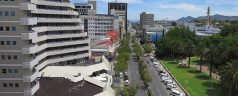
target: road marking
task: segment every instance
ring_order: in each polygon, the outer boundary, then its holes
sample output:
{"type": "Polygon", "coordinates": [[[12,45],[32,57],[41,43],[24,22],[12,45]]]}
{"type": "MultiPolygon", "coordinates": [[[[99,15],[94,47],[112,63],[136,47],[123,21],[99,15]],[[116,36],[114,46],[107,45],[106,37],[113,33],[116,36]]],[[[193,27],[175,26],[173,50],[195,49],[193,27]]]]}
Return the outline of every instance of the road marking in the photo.
{"type": "Polygon", "coordinates": [[[161,96],[159,89],[157,87],[157,91],[159,95],[160,96],[161,96]]]}

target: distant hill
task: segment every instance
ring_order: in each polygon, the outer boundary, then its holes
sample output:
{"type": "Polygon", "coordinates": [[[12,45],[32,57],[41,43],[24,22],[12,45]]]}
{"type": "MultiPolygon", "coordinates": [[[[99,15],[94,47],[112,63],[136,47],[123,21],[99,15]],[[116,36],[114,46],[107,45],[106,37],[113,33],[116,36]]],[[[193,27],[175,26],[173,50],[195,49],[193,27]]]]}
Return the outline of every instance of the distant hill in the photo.
{"type": "MultiPolygon", "coordinates": [[[[227,16],[216,14],[212,16],[211,15],[212,20],[226,20],[233,21],[238,20],[238,16],[227,16]]],[[[196,18],[189,16],[187,17],[183,17],[179,19],[178,20],[178,21],[185,22],[190,22],[194,20],[194,19],[201,20],[207,19],[207,17],[205,16],[200,16],[196,18]]]]}

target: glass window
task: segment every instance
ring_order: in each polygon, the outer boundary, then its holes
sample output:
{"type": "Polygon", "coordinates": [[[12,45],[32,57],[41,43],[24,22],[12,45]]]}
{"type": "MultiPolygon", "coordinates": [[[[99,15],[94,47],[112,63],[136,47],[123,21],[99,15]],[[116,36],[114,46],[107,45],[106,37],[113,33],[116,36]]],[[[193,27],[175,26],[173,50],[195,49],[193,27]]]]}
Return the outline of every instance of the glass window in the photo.
{"type": "Polygon", "coordinates": [[[18,73],[18,69],[14,69],[14,73],[18,73]]]}
{"type": "Polygon", "coordinates": [[[2,69],[2,73],[6,73],[6,69],[2,69]]]}
{"type": "Polygon", "coordinates": [[[3,12],[5,13],[5,16],[9,16],[9,12],[7,11],[3,12]]]}
{"type": "Polygon", "coordinates": [[[3,26],[0,26],[0,31],[4,31],[3,26]]]}
{"type": "Polygon", "coordinates": [[[13,87],[13,83],[9,83],[9,87],[13,87]]]}
{"type": "Polygon", "coordinates": [[[17,58],[16,54],[14,57],[14,60],[18,59],[17,58]]]}
{"type": "Polygon", "coordinates": [[[4,45],[4,41],[1,41],[1,45],[4,45]]]}
{"type": "Polygon", "coordinates": [[[3,14],[1,10],[0,12],[0,16],[3,16],[3,14]]]}
{"type": "Polygon", "coordinates": [[[13,41],[13,45],[16,45],[16,41],[13,41]]]}
{"type": "Polygon", "coordinates": [[[17,83],[15,83],[15,87],[19,87],[19,84],[17,83]]]}
{"type": "Polygon", "coordinates": [[[11,60],[11,56],[9,54],[8,56],[8,60],[11,60]]]}
{"type": "Polygon", "coordinates": [[[10,41],[7,41],[7,45],[10,45],[10,41]]]}
{"type": "Polygon", "coordinates": [[[13,11],[11,11],[11,16],[15,16],[15,12],[13,11]]]}
{"type": "Polygon", "coordinates": [[[3,87],[7,87],[7,83],[3,83],[3,87]]]}
{"type": "Polygon", "coordinates": [[[0,56],[2,57],[2,60],[5,60],[5,55],[0,56]]]}
{"type": "Polygon", "coordinates": [[[12,73],[12,70],[10,69],[8,69],[8,73],[12,73]]]}
{"type": "Polygon", "coordinates": [[[6,31],[10,31],[10,27],[8,26],[6,26],[6,31]]]}
{"type": "Polygon", "coordinates": [[[16,27],[14,25],[12,28],[12,31],[16,31],[16,27]]]}

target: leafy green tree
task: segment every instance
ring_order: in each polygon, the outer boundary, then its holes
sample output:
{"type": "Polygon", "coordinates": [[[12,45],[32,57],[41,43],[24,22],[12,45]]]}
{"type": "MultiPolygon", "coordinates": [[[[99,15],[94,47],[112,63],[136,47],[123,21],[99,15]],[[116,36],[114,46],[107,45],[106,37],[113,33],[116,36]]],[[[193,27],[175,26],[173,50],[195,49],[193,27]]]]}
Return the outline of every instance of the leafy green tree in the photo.
{"type": "Polygon", "coordinates": [[[147,44],[144,45],[144,49],[145,53],[151,53],[153,50],[151,46],[147,43],[147,44]]]}
{"type": "Polygon", "coordinates": [[[224,90],[224,93],[226,93],[226,96],[237,96],[238,88],[238,60],[232,60],[232,61],[228,63],[225,67],[222,68],[220,72],[221,80],[222,89],[224,90]]]}

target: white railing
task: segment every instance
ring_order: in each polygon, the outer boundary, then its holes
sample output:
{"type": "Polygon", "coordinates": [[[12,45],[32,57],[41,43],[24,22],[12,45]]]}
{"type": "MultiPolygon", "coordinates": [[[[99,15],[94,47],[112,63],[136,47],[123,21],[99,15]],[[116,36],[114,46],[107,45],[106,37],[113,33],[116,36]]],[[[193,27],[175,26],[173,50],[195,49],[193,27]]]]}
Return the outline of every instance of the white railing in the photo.
{"type": "Polygon", "coordinates": [[[31,82],[35,80],[36,78],[40,76],[39,71],[35,71],[32,75],[27,76],[23,76],[23,82],[31,82]]]}
{"type": "Polygon", "coordinates": [[[40,87],[39,82],[37,82],[37,84],[30,89],[28,89],[24,90],[24,96],[31,96],[35,94],[36,92],[40,87]]]}
{"type": "Polygon", "coordinates": [[[57,6],[69,7],[74,8],[76,7],[73,5],[73,4],[65,2],[56,2],[50,1],[36,0],[31,0],[31,3],[43,5],[57,6]]]}
{"type": "Polygon", "coordinates": [[[30,11],[36,10],[36,5],[29,3],[20,3],[20,10],[32,10],[30,11]]]}
{"type": "Polygon", "coordinates": [[[84,26],[60,26],[54,27],[47,26],[43,27],[35,27],[31,29],[35,31],[33,32],[40,32],[51,31],[64,30],[82,30],[84,26]]]}
{"type": "Polygon", "coordinates": [[[61,18],[57,19],[59,18],[38,18],[38,22],[81,22],[81,19],[77,18],[71,18],[67,19],[65,18],[59,19],[61,18]]]}
{"type": "Polygon", "coordinates": [[[37,34],[32,32],[28,32],[30,33],[21,33],[21,39],[24,40],[29,40],[37,38],[37,34]]]}
{"type": "Polygon", "coordinates": [[[37,23],[37,18],[35,17],[28,17],[26,18],[21,18],[20,20],[20,24],[23,25],[36,25],[37,23]]]}
{"type": "Polygon", "coordinates": [[[75,11],[67,10],[69,11],[61,10],[52,10],[42,9],[39,9],[32,11],[32,13],[36,13],[49,14],[56,14],[69,15],[76,15],[76,17],[79,13],[75,11]]]}

